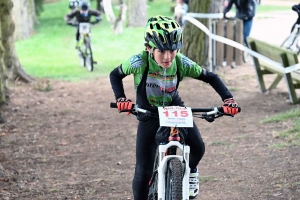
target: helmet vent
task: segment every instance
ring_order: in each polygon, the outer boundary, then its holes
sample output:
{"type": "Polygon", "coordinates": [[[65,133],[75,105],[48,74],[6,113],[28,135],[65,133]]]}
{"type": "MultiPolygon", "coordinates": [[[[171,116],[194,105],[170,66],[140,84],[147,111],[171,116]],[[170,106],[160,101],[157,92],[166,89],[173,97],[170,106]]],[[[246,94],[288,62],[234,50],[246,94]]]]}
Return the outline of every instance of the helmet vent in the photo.
{"type": "Polygon", "coordinates": [[[174,39],[173,37],[174,41],[174,42],[178,41],[178,37],[177,32],[174,32],[174,39]]]}
{"type": "Polygon", "coordinates": [[[160,41],[165,41],[163,35],[161,34],[159,34],[159,37],[160,41]]]}
{"type": "Polygon", "coordinates": [[[176,26],[175,23],[171,22],[172,28],[174,28],[175,30],[176,26]]]}
{"type": "Polygon", "coordinates": [[[160,30],[162,29],[160,25],[157,23],[156,26],[157,29],[160,30]]]}

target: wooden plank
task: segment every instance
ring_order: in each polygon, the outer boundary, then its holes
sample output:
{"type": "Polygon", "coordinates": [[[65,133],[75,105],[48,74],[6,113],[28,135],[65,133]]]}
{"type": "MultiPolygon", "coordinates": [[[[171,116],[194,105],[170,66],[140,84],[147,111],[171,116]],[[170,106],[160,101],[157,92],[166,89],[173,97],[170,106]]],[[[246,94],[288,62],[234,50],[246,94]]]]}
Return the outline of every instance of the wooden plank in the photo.
{"type": "MultiPolygon", "coordinates": [[[[231,40],[234,40],[234,33],[233,20],[228,20],[228,21],[226,25],[226,37],[231,40]]],[[[227,66],[232,66],[233,58],[233,52],[234,50],[232,46],[228,45],[226,45],[226,56],[227,66]]]]}
{"type": "MultiPolygon", "coordinates": [[[[293,81],[291,73],[286,73],[285,76],[286,81],[288,88],[290,101],[294,104],[298,103],[298,99],[297,96],[293,82],[293,81]]],[[[284,67],[286,67],[290,66],[288,59],[288,57],[286,53],[281,53],[283,54],[280,54],[281,63],[282,63],[284,67]]]]}
{"type": "MultiPolygon", "coordinates": [[[[241,44],[243,44],[243,21],[241,20],[236,20],[235,29],[235,41],[241,44]]],[[[240,49],[235,48],[235,59],[236,65],[241,65],[242,63],[242,61],[243,51],[239,50],[240,49]]]]}
{"type": "MultiPolygon", "coordinates": [[[[224,59],[224,44],[220,42],[216,42],[216,65],[218,66],[222,66],[224,59]]],[[[218,21],[216,25],[216,35],[218,35],[224,37],[224,21],[225,20],[222,19],[218,20],[218,21]]]]}
{"type": "MultiPolygon", "coordinates": [[[[262,70],[260,66],[259,60],[255,57],[253,57],[254,65],[257,78],[260,90],[262,91],[260,92],[264,92],[268,91],[266,89],[265,82],[264,82],[262,70]]],[[[253,41],[248,41],[249,47],[251,49],[256,52],[257,52],[256,48],[256,44],[255,41],[251,40],[253,41]]]]}
{"type": "MultiPolygon", "coordinates": [[[[296,72],[286,73],[281,72],[276,68],[254,57],[254,62],[257,75],[260,87],[262,92],[265,90],[265,85],[263,75],[270,73],[277,74],[276,78],[271,85],[268,90],[274,89],[283,77],[285,77],[288,89],[290,101],[294,104],[298,103],[299,101],[297,97],[296,90],[300,88],[300,73],[296,72]]],[[[299,63],[298,57],[296,53],[287,50],[280,47],[263,42],[252,38],[248,38],[247,40],[251,49],[277,62],[280,62],[283,67],[285,68],[299,63]]]]}

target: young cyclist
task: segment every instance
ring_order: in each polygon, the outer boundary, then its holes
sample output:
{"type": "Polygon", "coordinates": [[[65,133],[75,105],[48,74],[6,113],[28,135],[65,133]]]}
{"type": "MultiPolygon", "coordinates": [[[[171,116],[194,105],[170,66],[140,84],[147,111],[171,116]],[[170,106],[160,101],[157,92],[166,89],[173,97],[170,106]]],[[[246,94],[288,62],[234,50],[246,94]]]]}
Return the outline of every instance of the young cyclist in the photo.
{"type": "MultiPolygon", "coordinates": [[[[102,18],[101,13],[100,11],[92,9],[90,9],[90,4],[86,1],[80,1],[79,8],[80,9],[75,9],[70,13],[65,16],[65,20],[67,24],[72,25],[74,25],[74,24],[74,23],[70,21],[74,18],[76,18],[76,20],[77,24],[75,24],[76,25],[78,25],[78,23],[85,22],[90,22],[91,24],[95,24],[99,23],[102,18]],[[92,16],[96,16],[95,21],[92,21],[91,23],[91,18],[92,16]]],[[[79,40],[80,35],[79,30],[79,26],[77,28],[76,39],[77,43],[76,48],[77,48],[79,40]]]]}
{"type": "MultiPolygon", "coordinates": [[[[210,84],[220,96],[223,101],[223,108],[225,113],[233,114],[237,114],[238,110],[237,105],[231,93],[217,75],[202,68],[194,62],[179,52],[179,50],[182,46],[182,32],[181,28],[177,22],[171,18],[163,16],[156,16],[150,18],[145,28],[145,43],[146,49],[139,54],[133,56],[116,68],[110,74],[110,79],[113,91],[117,102],[118,110],[127,110],[132,108],[132,102],[125,94],[123,86],[122,79],[133,73],[137,99],[137,103],[140,107],[150,110],[157,111],[157,107],[168,106],[184,106],[184,102],[181,99],[177,90],[180,81],[185,77],[190,77],[210,84]]],[[[148,191],[148,184],[151,177],[157,145],[155,139],[155,134],[159,126],[159,119],[148,117],[140,113],[137,117],[139,121],[137,130],[136,147],[136,162],[135,173],[132,184],[134,200],[143,200],[147,199],[148,191]]],[[[194,127],[188,129],[188,135],[185,142],[190,146],[190,160],[189,167],[191,168],[190,179],[190,199],[195,198],[199,191],[199,174],[197,166],[205,152],[205,146],[198,129],[194,122],[194,127]]]]}

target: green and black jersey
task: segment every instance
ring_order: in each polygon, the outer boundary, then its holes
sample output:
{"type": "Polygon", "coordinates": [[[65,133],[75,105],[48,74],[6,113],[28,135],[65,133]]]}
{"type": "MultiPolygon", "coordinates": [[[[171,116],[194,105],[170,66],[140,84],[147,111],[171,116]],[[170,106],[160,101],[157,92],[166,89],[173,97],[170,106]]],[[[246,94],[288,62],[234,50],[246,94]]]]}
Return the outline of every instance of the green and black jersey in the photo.
{"type": "Polygon", "coordinates": [[[76,9],[74,10],[70,13],[65,16],[65,21],[69,21],[73,18],[75,17],[77,21],[77,22],[82,23],[86,22],[84,23],[90,22],[92,16],[94,16],[100,18],[101,18],[101,12],[97,10],[91,9],[88,10],[88,12],[87,16],[85,16],[81,15],[80,10],[76,9]]]}
{"type": "Polygon", "coordinates": [[[137,93],[144,93],[148,102],[152,106],[165,106],[172,105],[174,99],[178,98],[178,91],[177,91],[179,82],[183,80],[184,77],[189,77],[201,80],[211,84],[223,99],[233,97],[223,83],[216,74],[207,71],[191,60],[187,57],[180,53],[177,54],[170,68],[164,69],[157,64],[149,55],[147,51],[142,51],[141,53],[133,56],[111,72],[110,77],[111,82],[116,98],[125,97],[125,93],[123,88],[122,79],[128,75],[133,74],[134,78],[134,85],[137,93]],[[139,87],[142,83],[143,87],[139,87]]]}

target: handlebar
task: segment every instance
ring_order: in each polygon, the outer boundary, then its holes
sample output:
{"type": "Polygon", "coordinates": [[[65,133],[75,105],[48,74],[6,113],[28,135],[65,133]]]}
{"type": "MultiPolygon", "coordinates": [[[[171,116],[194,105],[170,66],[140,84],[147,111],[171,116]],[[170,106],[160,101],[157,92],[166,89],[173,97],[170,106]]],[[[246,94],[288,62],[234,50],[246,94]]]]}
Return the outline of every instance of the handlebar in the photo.
{"type": "MultiPolygon", "coordinates": [[[[68,23],[66,24],[71,26],[78,27],[80,23],[81,22],[77,23],[79,22],[73,22],[69,21],[65,23],[68,23]]],[[[97,21],[96,19],[96,21],[88,22],[89,24],[94,25],[98,24],[101,20],[97,21]]],[[[85,21],[84,23],[86,23],[85,21]]]]}
{"type": "MultiPolygon", "coordinates": [[[[191,108],[192,113],[194,113],[194,116],[200,118],[205,119],[210,122],[213,122],[215,118],[217,118],[225,115],[226,116],[232,116],[233,118],[233,115],[225,113],[224,112],[222,107],[212,107],[210,108],[191,108]],[[198,115],[195,113],[201,113],[203,114],[198,115]]],[[[124,110],[119,112],[129,112],[134,115],[137,115],[137,113],[143,113],[148,115],[157,117],[158,116],[157,113],[154,113],[148,110],[138,107],[138,105],[134,104],[133,103],[133,108],[130,110],[124,110]]],[[[117,108],[117,103],[111,102],[110,105],[111,108],[117,108]]],[[[239,106],[238,108],[238,112],[241,112],[241,108],[239,106]]]]}

